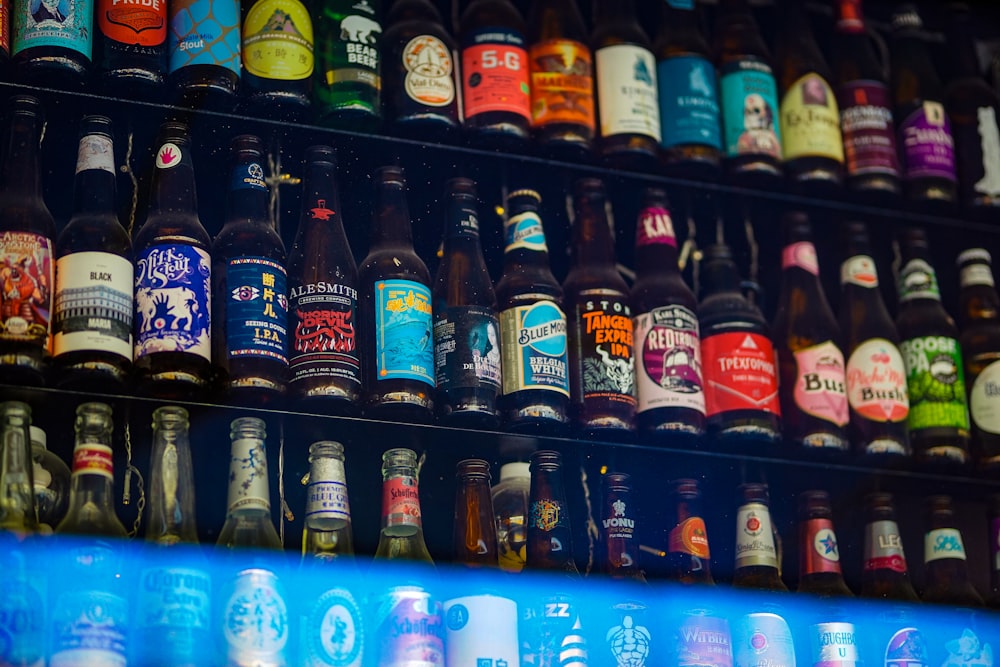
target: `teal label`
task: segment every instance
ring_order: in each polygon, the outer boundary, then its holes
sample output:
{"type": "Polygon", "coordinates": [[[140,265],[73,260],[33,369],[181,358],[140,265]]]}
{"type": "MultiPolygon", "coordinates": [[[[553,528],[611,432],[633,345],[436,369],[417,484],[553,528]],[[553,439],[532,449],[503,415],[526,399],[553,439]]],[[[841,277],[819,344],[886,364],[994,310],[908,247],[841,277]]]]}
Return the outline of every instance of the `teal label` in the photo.
{"type": "Polygon", "coordinates": [[[90,59],[92,55],[94,6],[92,0],[30,0],[14,5],[13,20],[13,45],[12,54],[15,55],[28,48],[40,46],[53,46],[66,48],[77,52],[90,59]]]}
{"type": "Polygon", "coordinates": [[[269,258],[249,256],[230,259],[228,264],[226,277],[229,291],[226,313],[226,340],[227,354],[229,359],[252,357],[268,358],[287,363],[287,310],[286,273],[284,267],[269,258]]]}
{"type": "Polygon", "coordinates": [[[528,211],[509,218],[504,224],[505,252],[510,252],[517,249],[524,249],[541,252],[547,252],[547,248],[542,223],[538,214],[532,211],[528,211]]]}
{"type": "Polygon", "coordinates": [[[251,163],[238,165],[232,172],[231,190],[248,189],[259,191],[267,191],[267,187],[263,168],[259,163],[253,162],[251,163]]]}
{"type": "Polygon", "coordinates": [[[910,403],[907,425],[911,431],[938,427],[953,427],[965,432],[969,429],[969,422],[962,359],[958,341],[953,338],[942,336],[924,336],[903,341],[899,346],[907,372],[907,386],[910,403]]]}
{"type": "Polygon", "coordinates": [[[780,132],[777,120],[778,100],[776,83],[770,66],[758,59],[751,57],[726,64],[721,70],[721,88],[722,110],[726,156],[733,157],[746,154],[762,154],[771,156],[780,160],[782,156],[780,132]]]}
{"type": "Polygon", "coordinates": [[[239,21],[240,15],[238,0],[173,0],[170,7],[171,15],[169,37],[169,69],[171,73],[190,65],[219,65],[239,75],[241,66],[239,21]]]}
{"type": "Polygon", "coordinates": [[[413,281],[396,279],[375,282],[375,319],[377,378],[383,380],[404,378],[418,380],[434,386],[434,356],[433,352],[431,292],[427,286],[413,281]]]}
{"type": "Polygon", "coordinates": [[[659,89],[660,116],[662,124],[662,145],[667,148],[687,144],[699,144],[721,149],[720,113],[715,68],[706,59],[696,56],[681,56],[661,60],[657,66],[659,89]]]}

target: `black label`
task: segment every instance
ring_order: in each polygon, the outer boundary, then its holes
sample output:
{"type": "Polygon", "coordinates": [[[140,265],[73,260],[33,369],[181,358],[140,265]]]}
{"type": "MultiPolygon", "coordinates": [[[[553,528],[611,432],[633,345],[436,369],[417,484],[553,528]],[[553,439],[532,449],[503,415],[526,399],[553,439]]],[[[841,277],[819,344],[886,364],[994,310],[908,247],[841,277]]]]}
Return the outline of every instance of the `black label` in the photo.
{"type": "Polygon", "coordinates": [[[499,324],[496,315],[488,308],[480,306],[462,306],[458,307],[448,307],[435,314],[434,327],[436,384],[441,389],[475,388],[485,385],[500,390],[501,366],[499,324]]]}
{"type": "Polygon", "coordinates": [[[336,377],[346,379],[360,386],[360,362],[355,329],[357,318],[357,289],[336,283],[319,282],[291,287],[289,304],[289,326],[292,334],[289,358],[291,373],[291,382],[317,377],[336,377]]]}
{"type": "Polygon", "coordinates": [[[610,295],[590,298],[584,297],[576,309],[577,344],[579,349],[582,375],[582,395],[585,401],[592,399],[605,399],[636,405],[633,340],[633,327],[628,303],[624,296],[610,295]]]}

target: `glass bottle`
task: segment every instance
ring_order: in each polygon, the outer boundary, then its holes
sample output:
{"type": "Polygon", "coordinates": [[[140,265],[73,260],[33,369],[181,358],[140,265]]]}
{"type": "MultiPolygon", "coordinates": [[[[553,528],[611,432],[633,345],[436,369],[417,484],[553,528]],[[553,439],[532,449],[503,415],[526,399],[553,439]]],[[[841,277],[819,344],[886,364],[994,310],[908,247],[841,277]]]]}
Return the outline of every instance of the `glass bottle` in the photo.
{"type": "Polygon", "coordinates": [[[361,391],[361,354],[356,333],[358,324],[358,270],[344,230],[336,179],[337,163],[334,150],[328,146],[312,146],[306,150],[302,208],[295,239],[288,256],[289,303],[288,312],[290,378],[289,393],[292,399],[316,405],[316,410],[325,414],[357,414],[361,391]]]}
{"type": "Polygon", "coordinates": [[[65,462],[58,456],[47,448],[47,434],[39,427],[32,425],[30,429],[30,435],[33,464],[33,480],[40,532],[51,533],[66,514],[68,506],[71,473],[65,462]]]}
{"type": "Polygon", "coordinates": [[[826,491],[810,490],[800,494],[798,501],[799,536],[799,573],[798,592],[815,594],[822,596],[834,596],[851,597],[852,593],[845,583],[841,569],[839,544],[835,533],[829,495],[826,491]]]}
{"type": "Polygon", "coordinates": [[[207,392],[211,370],[210,322],[211,318],[211,279],[210,238],[198,217],[191,143],[186,125],[167,121],[160,129],[147,218],[134,236],[135,268],[135,320],[136,332],[134,356],[135,382],[139,392],[165,398],[175,397],[190,400],[207,392]]]}
{"type": "Polygon", "coordinates": [[[679,269],[677,245],[665,192],[658,188],[647,188],[644,193],[636,228],[636,278],[630,292],[636,360],[637,428],[641,434],[674,446],[682,439],[691,441],[701,436],[705,428],[705,404],[696,298],[682,277],[679,269]]]}
{"type": "Polygon", "coordinates": [[[156,99],[162,96],[166,80],[167,68],[168,12],[167,2],[157,0],[140,4],[117,3],[113,0],[96,0],[96,39],[95,70],[104,91],[116,96],[156,99]]]}
{"type": "Polygon", "coordinates": [[[228,110],[232,107],[240,80],[241,68],[240,5],[239,0],[174,0],[168,3],[170,28],[168,35],[168,78],[173,94],[183,103],[195,108],[217,108],[228,110]]]}
{"type": "Polygon", "coordinates": [[[562,473],[562,455],[555,451],[543,450],[532,453],[530,461],[531,478],[529,500],[529,520],[527,536],[525,567],[529,569],[559,571],[578,576],[578,570],[574,560],[570,519],[562,473]]]}
{"type": "Polygon", "coordinates": [[[705,370],[704,382],[708,434],[722,440],[767,443],[779,443],[781,438],[778,382],[775,353],[763,316],[755,306],[749,303],[740,291],[740,277],[730,249],[724,245],[712,245],[705,249],[702,267],[703,295],[698,309],[701,332],[702,366],[705,370]],[[748,375],[740,369],[751,368],[758,372],[748,375]]]}
{"type": "Polygon", "coordinates": [[[0,532],[12,532],[25,535],[38,529],[38,514],[35,502],[30,436],[31,408],[25,403],[17,401],[0,402],[0,532]]]}
{"type": "Polygon", "coordinates": [[[736,518],[736,557],[732,585],[737,587],[784,591],[788,591],[779,574],[779,560],[769,507],[769,492],[766,484],[748,483],[739,487],[741,502],[736,518]]]}
{"type": "Polygon", "coordinates": [[[364,364],[365,414],[373,418],[394,419],[411,423],[427,422],[432,418],[434,379],[431,281],[426,265],[413,250],[411,225],[406,197],[406,184],[402,169],[395,167],[383,167],[376,172],[376,204],[370,249],[359,268],[359,284],[361,288],[361,322],[360,337],[364,344],[364,364]]]}
{"type": "Polygon", "coordinates": [[[56,277],[52,323],[53,335],[53,373],[59,386],[90,391],[123,391],[129,383],[133,352],[133,262],[131,240],[116,213],[115,185],[116,173],[111,119],[103,116],[85,116],[81,123],[74,189],[74,213],[56,241],[56,277]]]}
{"type": "Polygon", "coordinates": [[[418,488],[417,465],[417,455],[413,450],[398,448],[387,450],[382,457],[383,497],[381,531],[375,554],[376,559],[397,559],[434,564],[424,540],[418,488]]]}
{"type": "Polygon", "coordinates": [[[488,461],[477,459],[467,459],[459,462],[456,467],[456,490],[454,516],[453,545],[454,561],[471,567],[487,567],[492,568],[498,566],[498,539],[490,486],[490,470],[488,461]]]}
{"type": "Polygon", "coordinates": [[[604,184],[598,179],[581,179],[574,184],[573,263],[563,285],[569,330],[568,335],[571,397],[571,414],[574,428],[586,437],[619,439],[630,437],[635,428],[635,365],[629,288],[617,270],[614,245],[614,235],[606,215],[604,184]]]}
{"type": "Polygon", "coordinates": [[[603,538],[605,550],[605,572],[614,579],[625,579],[646,584],[646,578],[639,564],[639,552],[635,505],[633,501],[631,476],[624,473],[608,472],[603,479],[604,489],[601,520],[603,529],[603,538]]]}
{"type": "Polygon", "coordinates": [[[881,492],[868,495],[865,500],[865,516],[866,524],[864,540],[864,560],[860,596],[910,602],[916,602],[918,598],[909,578],[903,544],[896,521],[892,494],[881,492]]]}
{"type": "Polygon", "coordinates": [[[42,197],[40,166],[39,138],[42,127],[41,105],[38,99],[30,96],[14,96],[8,104],[10,108],[7,151],[4,156],[0,194],[0,208],[4,213],[0,222],[0,261],[4,267],[0,273],[3,288],[0,292],[0,369],[5,381],[11,384],[35,386],[42,384],[51,344],[50,334],[54,263],[55,228],[53,219],[42,197]]]}
{"type": "Polygon", "coordinates": [[[951,497],[943,495],[935,495],[926,499],[927,530],[924,540],[925,581],[921,599],[926,602],[963,606],[983,606],[983,600],[970,581],[965,548],[954,512],[951,497]]]}
{"type": "Polygon", "coordinates": [[[506,572],[518,573],[524,568],[526,556],[527,527],[529,522],[530,464],[523,462],[514,462],[501,465],[499,483],[491,488],[491,497],[495,515],[500,568],[506,572]]]}
{"type": "Polygon", "coordinates": [[[900,245],[903,265],[898,279],[899,307],[896,323],[901,340],[899,347],[907,373],[907,387],[910,405],[907,422],[911,444],[918,462],[935,465],[963,465],[969,461],[969,420],[962,354],[954,321],[943,307],[934,270],[930,263],[930,247],[923,229],[909,228],[902,232],[900,245]]]}
{"type": "Polygon", "coordinates": [[[314,95],[315,113],[321,123],[332,126],[362,130],[374,129],[381,122],[381,51],[382,47],[381,0],[366,0],[360,3],[353,0],[334,0],[318,6],[315,15],[316,43],[316,63],[314,75],[314,95]]]}
{"type": "Polygon", "coordinates": [[[469,179],[453,178],[446,183],[447,201],[446,226],[443,244],[443,252],[433,287],[435,372],[437,389],[436,406],[445,423],[462,426],[495,429],[498,424],[497,399],[501,384],[501,354],[497,301],[480,242],[475,183],[469,179]]]}
{"type": "Polygon", "coordinates": [[[988,537],[990,548],[989,556],[990,580],[990,590],[985,602],[986,606],[992,609],[1000,608],[1000,495],[994,494],[989,497],[988,532],[988,537]]]}
{"type": "Polygon", "coordinates": [[[673,526],[669,531],[667,557],[667,578],[686,584],[715,585],[712,576],[709,543],[702,507],[702,495],[697,479],[676,479],[669,484],[671,504],[674,508],[673,517],[673,526]]]}
{"type": "Polygon", "coordinates": [[[286,392],[288,369],[287,346],[287,280],[284,245],[270,219],[269,192],[264,176],[264,153],[262,141],[254,135],[239,135],[231,141],[231,176],[226,220],[212,243],[213,315],[212,355],[220,388],[225,396],[234,402],[253,405],[272,405],[281,400],[286,392]]]}
{"type": "Polygon", "coordinates": [[[722,151],[718,82],[711,50],[702,29],[697,3],[693,0],[668,0],[662,3],[662,18],[654,46],[657,61],[656,78],[658,91],[662,157],[669,174],[702,179],[718,178],[722,151]]]}
{"type": "Polygon", "coordinates": [[[500,310],[502,368],[502,393],[500,404],[504,425],[508,430],[535,433],[560,433],[567,426],[570,394],[568,374],[566,316],[563,310],[563,290],[551,272],[543,227],[538,212],[541,196],[533,190],[517,190],[507,196],[508,217],[504,224],[504,260],[502,276],[495,288],[500,310]]]}
{"type": "Polygon", "coordinates": [[[60,90],[80,90],[84,88],[92,65],[94,5],[93,0],[77,0],[72,3],[36,3],[25,0],[19,0],[9,6],[11,34],[11,52],[14,72],[18,81],[33,85],[41,85],[60,90]]]}
{"type": "Polygon", "coordinates": [[[850,418],[849,439],[860,454],[869,458],[896,458],[910,455],[910,448],[906,428],[906,420],[909,409],[904,361],[897,347],[899,339],[896,327],[889,315],[878,287],[878,276],[866,227],[863,223],[851,222],[846,225],[847,257],[841,266],[841,292],[839,318],[844,350],[847,356],[846,375],[850,418]]]}
{"type": "Polygon", "coordinates": [[[781,376],[781,412],[785,439],[796,447],[814,454],[843,454],[849,452],[850,444],[846,436],[846,427],[849,421],[844,356],[840,347],[840,330],[836,319],[828,303],[819,279],[819,267],[810,224],[804,213],[790,212],[783,217],[785,242],[782,252],[782,278],[778,309],[772,328],[781,376]]]}
{"type": "Polygon", "coordinates": [[[270,496],[267,460],[265,445],[266,431],[264,420],[253,417],[240,417],[230,423],[231,452],[228,497],[228,509],[225,522],[217,540],[217,546],[228,548],[251,548],[280,550],[282,546],[271,517],[270,496]]]}
{"type": "Polygon", "coordinates": [[[241,91],[246,109],[253,114],[289,120],[304,118],[309,107],[315,66],[313,24],[309,9],[302,0],[259,0],[242,3],[243,14],[241,36],[242,71],[241,91]]]}

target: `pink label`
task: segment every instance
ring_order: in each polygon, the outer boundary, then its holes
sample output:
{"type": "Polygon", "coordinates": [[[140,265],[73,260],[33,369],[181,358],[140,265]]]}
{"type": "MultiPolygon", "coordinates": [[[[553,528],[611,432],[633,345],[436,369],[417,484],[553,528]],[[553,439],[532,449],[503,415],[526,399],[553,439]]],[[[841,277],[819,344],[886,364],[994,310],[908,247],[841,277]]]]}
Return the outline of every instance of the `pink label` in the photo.
{"type": "Polygon", "coordinates": [[[854,351],[847,362],[847,389],[850,406],[863,417],[878,422],[900,422],[906,419],[909,409],[904,362],[896,346],[886,339],[874,338],[861,343],[854,351]]]}
{"type": "Polygon", "coordinates": [[[888,88],[881,82],[869,80],[860,80],[847,83],[839,88],[838,96],[847,170],[851,176],[874,174],[881,174],[899,177],[900,171],[888,88]]]}
{"type": "Polygon", "coordinates": [[[690,310],[680,305],[670,305],[634,317],[634,339],[639,352],[639,366],[636,370],[636,383],[638,395],[638,411],[642,412],[663,407],[681,407],[693,409],[705,414],[705,400],[703,391],[701,351],[697,316],[690,310]]]}
{"type": "Polygon", "coordinates": [[[907,573],[907,565],[898,527],[895,521],[889,520],[877,520],[869,523],[866,528],[865,545],[866,551],[864,565],[864,570],[889,569],[901,573],[907,573]]]}
{"type": "Polygon", "coordinates": [[[382,513],[384,526],[414,525],[421,526],[421,515],[417,481],[415,477],[401,476],[386,480],[383,484],[382,513]]]}
{"type": "Polygon", "coordinates": [[[814,245],[810,242],[797,242],[785,246],[782,253],[782,268],[785,269],[792,267],[800,268],[814,275],[819,276],[819,271],[818,262],[814,245]]]}
{"type": "Polygon", "coordinates": [[[805,528],[801,533],[800,555],[801,575],[827,572],[841,573],[838,544],[831,519],[816,518],[807,520],[805,528]]]}
{"type": "Polygon", "coordinates": [[[942,178],[956,182],[954,143],[949,121],[942,104],[926,100],[920,108],[912,113],[900,123],[899,131],[906,167],[906,178],[942,178]]]}
{"type": "Polygon", "coordinates": [[[676,247],[676,239],[671,217],[669,211],[658,207],[644,208],[640,213],[638,218],[636,247],[657,244],[665,244],[676,247]]]}
{"type": "Polygon", "coordinates": [[[797,378],[794,390],[794,399],[797,406],[805,413],[841,426],[847,425],[849,418],[849,411],[846,390],[846,374],[843,354],[831,340],[794,352],[794,356],[797,368],[797,378]]]}

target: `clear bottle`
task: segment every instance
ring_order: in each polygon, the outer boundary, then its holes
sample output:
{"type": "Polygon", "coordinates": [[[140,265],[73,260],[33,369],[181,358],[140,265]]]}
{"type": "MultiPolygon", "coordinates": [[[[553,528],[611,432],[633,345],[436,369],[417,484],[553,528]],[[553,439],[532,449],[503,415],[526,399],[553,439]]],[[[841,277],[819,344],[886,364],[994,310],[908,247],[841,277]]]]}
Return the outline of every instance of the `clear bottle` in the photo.
{"type": "Polygon", "coordinates": [[[61,458],[47,448],[47,439],[45,431],[33,424],[30,428],[30,434],[33,465],[33,479],[36,506],[38,511],[39,531],[43,533],[51,533],[65,515],[68,508],[70,481],[71,474],[68,466],[61,458]]]}
{"type": "Polygon", "coordinates": [[[383,497],[382,508],[382,523],[379,541],[374,558],[410,560],[428,564],[434,563],[424,541],[418,488],[417,467],[417,455],[413,450],[399,448],[386,451],[382,457],[383,497]]]}
{"type": "Polygon", "coordinates": [[[498,548],[497,529],[490,490],[490,467],[487,461],[479,459],[467,459],[459,462],[456,467],[456,490],[454,520],[453,543],[454,562],[468,566],[493,568],[498,566],[498,548]]]}
{"type": "Polygon", "coordinates": [[[228,496],[228,509],[225,522],[217,540],[217,546],[233,549],[249,547],[280,550],[282,546],[271,517],[270,493],[266,450],[265,446],[266,430],[264,421],[254,417],[241,417],[232,421],[230,430],[231,450],[228,496]]]}
{"type": "Polygon", "coordinates": [[[983,600],[970,581],[966,552],[950,496],[935,495],[926,499],[927,530],[924,539],[925,581],[921,599],[926,602],[963,606],[983,606],[983,600]]]}
{"type": "Polygon", "coordinates": [[[375,129],[381,121],[381,96],[382,92],[381,71],[381,51],[382,33],[380,0],[357,2],[353,0],[332,0],[314,8],[316,39],[317,47],[313,89],[315,113],[320,122],[331,126],[361,130],[375,129]]]}
{"type": "Polygon", "coordinates": [[[844,580],[841,568],[839,544],[835,533],[829,495],[826,491],[810,490],[800,494],[798,501],[799,536],[799,579],[797,591],[801,593],[809,593],[821,596],[849,597],[853,595],[844,580]]]}
{"type": "Polygon", "coordinates": [[[702,495],[697,479],[677,479],[670,483],[670,497],[673,508],[673,525],[669,531],[667,555],[667,570],[666,575],[669,579],[685,584],[715,585],[711,570],[710,550],[707,531],[702,508],[702,495]]]}
{"type": "Polygon", "coordinates": [[[530,464],[523,462],[513,462],[502,465],[500,469],[500,482],[491,488],[492,505],[494,509],[497,534],[500,568],[506,572],[517,573],[524,568],[526,556],[527,528],[529,522],[530,464]]]}
{"type": "Polygon", "coordinates": [[[779,574],[779,554],[769,508],[770,502],[768,486],[766,484],[749,483],[739,486],[741,503],[736,516],[736,557],[732,585],[738,587],[782,591],[788,591],[779,574]]]}
{"type": "Polygon", "coordinates": [[[30,433],[31,409],[27,404],[17,401],[0,402],[0,532],[11,532],[23,535],[34,532],[38,527],[38,515],[35,503],[30,433]]]}
{"type": "Polygon", "coordinates": [[[860,596],[908,602],[916,602],[918,598],[910,580],[900,532],[896,522],[892,494],[881,492],[870,494],[866,497],[864,510],[866,523],[864,541],[864,560],[860,596]]]}

